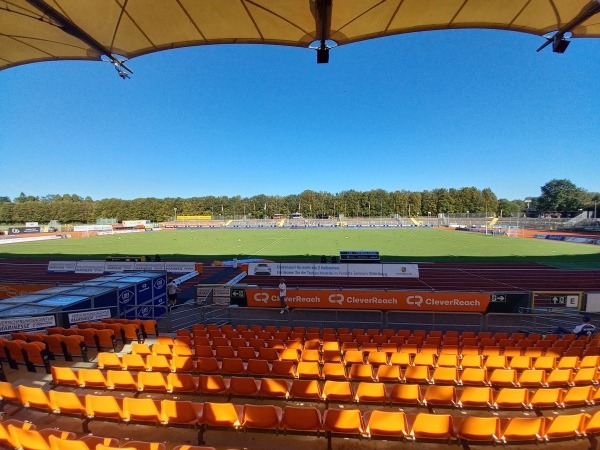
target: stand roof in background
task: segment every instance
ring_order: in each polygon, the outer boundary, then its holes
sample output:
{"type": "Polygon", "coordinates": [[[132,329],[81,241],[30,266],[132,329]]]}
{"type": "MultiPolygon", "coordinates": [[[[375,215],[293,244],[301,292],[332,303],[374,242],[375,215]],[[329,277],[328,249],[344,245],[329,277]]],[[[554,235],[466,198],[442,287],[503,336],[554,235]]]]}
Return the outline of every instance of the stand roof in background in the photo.
{"type": "Polygon", "coordinates": [[[53,60],[99,60],[103,58],[113,62],[119,71],[128,70],[122,63],[127,59],[162,50],[181,47],[225,43],[268,44],[316,48],[318,62],[327,62],[329,48],[363,40],[410,32],[445,29],[474,28],[498,29],[523,32],[547,37],[543,46],[551,44],[554,51],[563,52],[568,44],[568,37],[600,37],[600,0],[0,0],[0,70],[28,63],[53,60]]]}

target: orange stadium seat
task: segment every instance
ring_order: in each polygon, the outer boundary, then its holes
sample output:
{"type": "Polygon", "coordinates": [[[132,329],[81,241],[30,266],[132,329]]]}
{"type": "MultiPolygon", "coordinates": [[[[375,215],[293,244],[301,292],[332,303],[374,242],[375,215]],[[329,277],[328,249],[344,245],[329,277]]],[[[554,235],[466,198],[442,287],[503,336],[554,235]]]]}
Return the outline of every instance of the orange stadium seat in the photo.
{"type": "Polygon", "coordinates": [[[247,364],[246,371],[248,375],[259,376],[269,376],[271,373],[271,368],[267,360],[259,359],[250,359],[247,364]]]}
{"type": "Polygon", "coordinates": [[[281,379],[263,378],[260,382],[258,395],[262,397],[275,398],[282,398],[287,399],[289,396],[289,387],[288,383],[285,379],[281,379]]]}
{"type": "Polygon", "coordinates": [[[501,388],[495,395],[493,407],[497,409],[526,409],[529,405],[529,390],[524,388],[501,388]]]}
{"type": "Polygon", "coordinates": [[[353,402],[355,399],[355,395],[353,387],[349,381],[343,381],[327,380],[324,382],[322,395],[325,402],[335,401],[338,402],[353,402]]]}
{"type": "Polygon", "coordinates": [[[345,365],[343,363],[333,362],[326,362],[322,369],[322,374],[325,379],[342,381],[347,379],[347,374],[345,365]]]}
{"type": "Polygon", "coordinates": [[[48,412],[52,412],[53,410],[48,394],[39,387],[32,387],[21,385],[20,384],[17,388],[22,405],[27,408],[31,408],[44,410],[48,412]]]}
{"type": "Polygon", "coordinates": [[[501,431],[501,420],[497,417],[488,417],[466,416],[457,422],[457,435],[460,440],[467,443],[471,443],[475,444],[480,443],[495,443],[499,440],[501,431]]]}
{"type": "Polygon", "coordinates": [[[565,415],[558,415],[553,417],[549,417],[547,421],[544,436],[544,440],[549,441],[560,439],[575,439],[584,435],[585,431],[585,427],[587,420],[587,416],[583,413],[577,413],[579,414],[565,415]]]}
{"type": "Polygon", "coordinates": [[[452,420],[452,416],[445,414],[438,414],[418,413],[414,419],[410,427],[410,437],[416,440],[432,440],[437,441],[441,440],[449,442],[456,438],[452,420]]]}
{"type": "Polygon", "coordinates": [[[206,402],[203,406],[202,419],[204,424],[209,427],[228,428],[232,428],[236,429],[241,427],[243,416],[243,406],[229,403],[214,403],[206,402]]]}
{"type": "Polygon", "coordinates": [[[229,394],[234,397],[257,397],[259,390],[259,382],[255,379],[251,377],[242,377],[232,376],[229,381],[229,394]]]}
{"type": "Polygon", "coordinates": [[[100,370],[104,369],[123,370],[123,365],[121,359],[117,354],[113,353],[103,352],[99,352],[97,356],[97,365],[100,370]]]}
{"type": "Polygon", "coordinates": [[[278,430],[280,427],[282,419],[282,410],[280,407],[272,405],[259,405],[245,404],[243,410],[243,414],[242,425],[245,430],[257,429],[264,430],[278,430]]]}
{"type": "Polygon", "coordinates": [[[108,370],[106,377],[107,385],[108,389],[113,390],[128,390],[137,391],[139,387],[137,381],[134,377],[132,373],[128,371],[122,371],[108,370]]]}
{"type": "Polygon", "coordinates": [[[81,397],[71,391],[61,391],[51,390],[49,393],[49,398],[54,412],[67,415],[73,415],[81,417],[86,415],[87,411],[84,397],[81,397]]]}
{"type": "Polygon", "coordinates": [[[457,403],[460,408],[491,408],[494,401],[492,388],[485,386],[469,386],[462,389],[457,403]]]}
{"type": "Polygon", "coordinates": [[[79,376],[76,374],[71,367],[63,367],[52,365],[51,370],[53,384],[58,385],[69,386],[80,386],[79,376]]]}
{"type": "Polygon", "coordinates": [[[419,385],[415,384],[393,384],[390,391],[388,394],[388,397],[392,404],[408,405],[415,406],[419,406],[423,404],[423,399],[421,390],[419,385]]]}
{"type": "Polygon", "coordinates": [[[122,421],[126,419],[126,416],[123,410],[122,404],[122,400],[111,396],[104,396],[88,394],[85,397],[86,408],[88,417],[93,418],[111,419],[113,420],[122,421]]]}
{"type": "Polygon", "coordinates": [[[529,408],[533,409],[554,408],[558,408],[563,406],[563,400],[565,391],[560,388],[547,388],[545,389],[537,389],[530,398],[529,408]]]}
{"type": "Polygon", "coordinates": [[[500,440],[505,443],[514,443],[528,442],[532,443],[541,441],[544,435],[545,417],[511,417],[502,432],[500,440]]]}
{"type": "Polygon", "coordinates": [[[160,372],[139,372],[137,380],[138,386],[138,390],[142,392],[146,392],[150,391],[166,393],[168,389],[168,386],[165,374],[160,372]]]}
{"type": "Polygon", "coordinates": [[[387,394],[385,385],[383,383],[373,382],[360,382],[356,390],[355,398],[358,403],[378,403],[385,404],[387,401],[387,394]]]}
{"type": "Polygon", "coordinates": [[[281,427],[287,432],[293,432],[305,434],[314,434],[319,435],[322,431],[322,419],[320,411],[316,408],[312,407],[308,407],[286,406],[283,411],[283,415],[281,423],[281,427]]]}
{"type": "Polygon", "coordinates": [[[161,424],[160,402],[149,398],[139,398],[125,397],[123,404],[124,413],[127,421],[134,422],[148,423],[156,425],[161,424]]]}
{"type": "Polygon", "coordinates": [[[323,428],[329,439],[333,436],[337,436],[346,437],[350,436],[355,437],[359,437],[364,431],[364,427],[361,414],[359,410],[333,409],[327,409],[323,415],[323,428]]]}
{"type": "Polygon", "coordinates": [[[197,391],[198,387],[197,379],[188,373],[181,373],[176,372],[167,374],[167,393],[175,393],[179,392],[184,393],[193,393],[197,391]]]}
{"type": "Polygon", "coordinates": [[[92,369],[82,368],[78,370],[79,383],[79,387],[108,389],[108,383],[106,378],[104,374],[101,370],[97,369],[92,369]]]}
{"type": "Polygon", "coordinates": [[[423,404],[430,406],[456,407],[457,403],[457,395],[455,386],[435,385],[426,386],[423,404]]]}
{"type": "Polygon", "coordinates": [[[222,375],[212,374],[214,375],[200,375],[198,382],[198,392],[205,394],[219,394],[226,395],[229,391],[229,387],[222,375]]]}
{"type": "Polygon", "coordinates": [[[409,433],[407,419],[405,413],[400,411],[367,411],[365,414],[364,421],[366,425],[365,431],[368,436],[373,439],[403,439],[407,437],[409,433]]]}
{"type": "Polygon", "coordinates": [[[163,399],[161,402],[160,412],[161,410],[161,423],[164,425],[175,424],[179,426],[185,425],[195,427],[201,423],[202,419],[204,404],[202,403],[194,403],[187,401],[163,399]]]}

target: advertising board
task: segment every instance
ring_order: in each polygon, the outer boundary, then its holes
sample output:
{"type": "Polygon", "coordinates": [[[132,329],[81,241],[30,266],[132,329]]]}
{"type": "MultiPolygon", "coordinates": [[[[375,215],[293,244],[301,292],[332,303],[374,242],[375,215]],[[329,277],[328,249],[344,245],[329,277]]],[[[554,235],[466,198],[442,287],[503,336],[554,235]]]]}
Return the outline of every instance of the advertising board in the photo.
{"type": "MultiPolygon", "coordinates": [[[[490,301],[490,293],[454,292],[424,292],[386,291],[332,290],[288,289],[285,301],[290,308],[360,309],[427,311],[485,312],[490,301]]],[[[248,307],[279,307],[278,289],[246,289],[248,307]]]]}
{"type": "Polygon", "coordinates": [[[40,233],[42,228],[38,227],[10,227],[8,230],[8,235],[16,235],[33,234],[40,233]]]}

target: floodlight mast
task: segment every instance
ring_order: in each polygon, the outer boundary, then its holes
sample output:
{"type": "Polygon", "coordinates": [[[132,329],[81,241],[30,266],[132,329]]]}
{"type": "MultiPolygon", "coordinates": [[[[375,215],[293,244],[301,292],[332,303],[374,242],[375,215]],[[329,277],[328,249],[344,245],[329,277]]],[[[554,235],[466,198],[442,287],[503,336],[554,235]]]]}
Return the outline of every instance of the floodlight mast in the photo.
{"type": "Polygon", "coordinates": [[[580,12],[579,14],[560,29],[551,37],[546,37],[546,42],[537,49],[537,53],[552,43],[552,52],[559,53],[564,53],[571,42],[565,38],[565,34],[571,32],[571,30],[582,23],[586,20],[600,12],[600,0],[591,0],[580,12]]]}
{"type": "Polygon", "coordinates": [[[57,23],[59,28],[65,32],[79,39],[87,44],[99,53],[107,57],[114,66],[120,77],[124,79],[129,78],[129,74],[134,72],[125,65],[125,60],[120,60],[109,50],[94,38],[58,11],[50,6],[43,0],[25,0],[30,4],[52,20],[57,23]]]}

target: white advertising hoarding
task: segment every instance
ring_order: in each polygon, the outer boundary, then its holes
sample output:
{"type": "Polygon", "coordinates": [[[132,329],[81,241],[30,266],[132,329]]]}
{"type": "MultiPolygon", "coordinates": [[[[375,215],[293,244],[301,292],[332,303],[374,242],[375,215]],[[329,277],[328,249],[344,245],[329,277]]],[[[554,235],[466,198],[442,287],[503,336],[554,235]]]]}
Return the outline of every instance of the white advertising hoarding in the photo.
{"type": "Polygon", "coordinates": [[[88,311],[89,312],[69,313],[68,318],[70,323],[76,323],[83,322],[96,321],[100,319],[109,318],[111,317],[111,313],[109,309],[102,309],[104,310],[88,311]]]}
{"type": "Polygon", "coordinates": [[[365,277],[382,278],[419,278],[418,264],[411,264],[391,263],[387,264],[371,263],[330,264],[308,263],[250,263],[248,269],[248,275],[272,276],[307,277],[352,277],[361,278],[365,277]]]}
{"type": "Polygon", "coordinates": [[[75,274],[76,273],[103,274],[106,262],[104,261],[95,261],[77,261],[75,270],[75,274]]]}
{"type": "Polygon", "coordinates": [[[187,273],[195,271],[195,262],[165,262],[164,265],[165,265],[163,270],[165,270],[170,273],[187,273]]]}
{"type": "Polygon", "coordinates": [[[131,261],[107,261],[105,264],[105,272],[116,273],[125,271],[134,270],[135,266],[135,262],[131,261]]]}
{"type": "Polygon", "coordinates": [[[47,270],[48,272],[65,273],[71,273],[75,272],[76,266],[76,261],[49,261],[47,270]]]}
{"type": "Polygon", "coordinates": [[[42,329],[44,328],[56,326],[55,316],[40,316],[38,317],[12,318],[10,319],[0,319],[0,333],[38,329],[42,329]]]}

